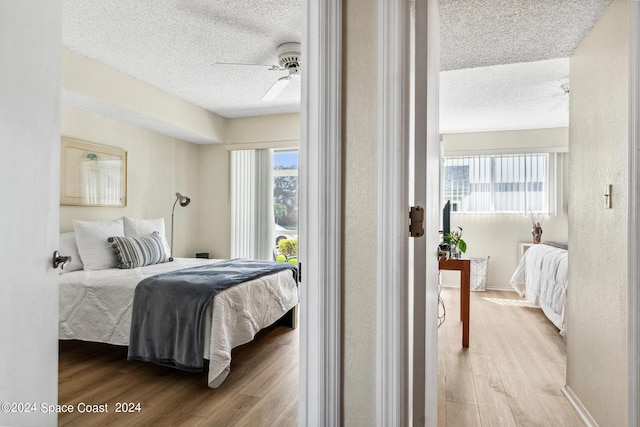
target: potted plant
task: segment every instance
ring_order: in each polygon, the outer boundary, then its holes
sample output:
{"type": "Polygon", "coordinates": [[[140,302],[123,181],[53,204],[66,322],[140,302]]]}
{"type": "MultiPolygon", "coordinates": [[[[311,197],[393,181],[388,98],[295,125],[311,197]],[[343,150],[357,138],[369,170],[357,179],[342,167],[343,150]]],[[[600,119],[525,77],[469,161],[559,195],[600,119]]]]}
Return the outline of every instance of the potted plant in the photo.
{"type": "Polygon", "coordinates": [[[541,236],[543,231],[541,225],[542,220],[542,216],[541,214],[537,214],[531,213],[533,243],[536,244],[540,243],[541,239],[541,236]]]}
{"type": "Polygon", "coordinates": [[[467,246],[466,242],[462,238],[463,233],[463,229],[458,226],[459,231],[452,231],[444,236],[444,242],[448,244],[450,249],[450,254],[451,258],[460,258],[462,251],[462,253],[466,252],[467,246]]]}

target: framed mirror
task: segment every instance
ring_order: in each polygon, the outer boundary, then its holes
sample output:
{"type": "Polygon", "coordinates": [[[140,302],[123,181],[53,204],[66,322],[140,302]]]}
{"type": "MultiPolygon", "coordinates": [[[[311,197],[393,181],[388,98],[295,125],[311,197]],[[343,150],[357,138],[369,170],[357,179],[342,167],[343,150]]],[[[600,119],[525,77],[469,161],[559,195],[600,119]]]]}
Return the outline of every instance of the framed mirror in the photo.
{"type": "Polygon", "coordinates": [[[60,205],[75,206],[127,206],[127,150],[110,147],[62,137],[61,142],[60,196],[60,205]]]}

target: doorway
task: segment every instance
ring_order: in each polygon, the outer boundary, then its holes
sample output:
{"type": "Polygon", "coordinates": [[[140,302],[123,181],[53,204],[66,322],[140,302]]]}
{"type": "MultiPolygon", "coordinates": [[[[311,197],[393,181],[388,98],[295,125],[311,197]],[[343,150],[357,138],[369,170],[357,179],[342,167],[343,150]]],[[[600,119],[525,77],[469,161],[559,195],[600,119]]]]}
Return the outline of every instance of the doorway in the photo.
{"type": "MultiPolygon", "coordinates": [[[[636,308],[630,310],[629,328],[631,335],[631,340],[632,346],[631,350],[632,354],[629,358],[629,367],[630,373],[635,379],[635,386],[630,384],[631,396],[630,403],[638,400],[637,391],[636,393],[638,381],[637,376],[638,373],[634,363],[637,364],[637,345],[638,341],[637,336],[638,332],[637,323],[637,319],[634,319],[634,313],[637,313],[638,309],[637,297],[638,293],[637,289],[638,285],[637,272],[634,280],[629,280],[630,285],[629,287],[631,304],[636,308]]],[[[638,13],[638,2],[630,2],[630,8],[632,12],[632,24],[630,28],[637,28],[637,15],[635,18],[633,15],[638,13]]],[[[381,35],[380,39],[385,41],[385,48],[392,52],[396,41],[393,37],[388,36],[384,37],[381,35]]],[[[396,59],[390,54],[381,59],[381,67],[396,59]]],[[[396,18],[392,19],[390,14],[381,14],[381,16],[388,16],[389,20],[382,25],[389,25],[390,28],[393,28],[393,23],[396,18]]],[[[632,42],[631,55],[633,68],[633,57],[637,58],[637,46],[632,42]]],[[[632,117],[632,121],[634,119],[636,124],[631,126],[632,134],[635,130],[637,136],[637,118],[632,117]]],[[[391,35],[396,34],[396,37],[402,37],[402,31],[395,32],[391,31],[391,35]]],[[[629,408],[632,413],[638,405],[629,404],[629,408]]],[[[630,212],[630,218],[637,218],[636,212],[630,212]]],[[[632,150],[630,157],[635,158],[635,151],[632,150]]],[[[396,373],[401,376],[401,370],[396,373]]],[[[396,76],[403,74],[400,71],[396,76]]],[[[394,98],[384,98],[390,100],[394,98]]],[[[634,264],[630,260],[630,265],[634,264]]],[[[380,32],[384,31],[381,27],[380,32]]],[[[398,15],[403,16],[400,12],[398,15]]],[[[393,78],[388,81],[392,82],[393,78]]],[[[634,419],[630,416],[630,420],[634,419]]],[[[630,256],[633,254],[630,251],[630,256]]],[[[631,73],[635,76],[637,74],[631,73]]],[[[630,425],[634,425],[632,422],[630,425]]],[[[392,123],[391,119],[389,122],[392,123]]],[[[390,316],[388,319],[391,320],[390,316]]]]}

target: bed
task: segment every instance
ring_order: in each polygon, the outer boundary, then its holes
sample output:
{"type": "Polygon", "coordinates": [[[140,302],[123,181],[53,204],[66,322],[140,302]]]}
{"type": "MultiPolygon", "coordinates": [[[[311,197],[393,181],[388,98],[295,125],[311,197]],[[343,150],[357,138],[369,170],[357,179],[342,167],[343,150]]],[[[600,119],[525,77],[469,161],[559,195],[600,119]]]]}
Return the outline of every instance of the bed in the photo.
{"type": "Polygon", "coordinates": [[[567,290],[568,256],[568,248],[566,244],[553,242],[544,242],[532,246],[524,253],[510,281],[511,286],[530,303],[541,308],[550,321],[559,329],[562,336],[565,332],[565,299],[567,290]]]}
{"type": "MultiPolygon", "coordinates": [[[[81,231],[77,226],[75,232],[61,233],[61,248],[82,260],[85,264],[67,266],[59,276],[59,339],[64,340],[79,340],[129,346],[129,360],[146,360],[142,358],[131,357],[132,339],[132,319],[139,310],[139,301],[134,308],[135,295],[145,283],[167,275],[173,275],[195,270],[216,268],[225,260],[194,258],[167,258],[149,265],[114,268],[90,265],[91,256],[82,245],[78,236],[81,231]],[[78,248],[73,247],[77,240],[78,248]]],[[[252,340],[256,333],[294,310],[298,303],[298,289],[296,279],[290,268],[236,284],[219,292],[203,309],[203,323],[196,329],[204,331],[203,338],[197,339],[204,344],[196,353],[208,361],[208,386],[214,388],[220,386],[230,372],[231,350],[252,340]]],[[[295,318],[290,325],[295,327],[295,318]]],[[[104,235],[98,239],[104,241],[104,235]]],[[[111,234],[112,230],[103,233],[111,234]]]]}
{"type": "MultiPolygon", "coordinates": [[[[115,268],[92,271],[80,270],[60,275],[59,282],[59,339],[73,339],[106,343],[125,346],[129,345],[134,293],[137,285],[142,279],[158,274],[221,261],[215,260],[178,258],[171,262],[124,270],[115,268]]],[[[258,331],[280,319],[297,305],[298,299],[297,287],[290,270],[285,270],[278,273],[241,283],[218,294],[205,312],[204,356],[209,362],[208,385],[214,389],[222,383],[230,371],[231,351],[234,347],[251,341],[258,331]]]]}

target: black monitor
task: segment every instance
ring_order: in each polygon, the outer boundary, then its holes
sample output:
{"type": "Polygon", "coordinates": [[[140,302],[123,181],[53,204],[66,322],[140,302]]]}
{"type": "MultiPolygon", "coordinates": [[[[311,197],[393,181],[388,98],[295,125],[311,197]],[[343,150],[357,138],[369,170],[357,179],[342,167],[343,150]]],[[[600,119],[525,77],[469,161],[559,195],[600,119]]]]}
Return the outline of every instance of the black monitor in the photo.
{"type": "Polygon", "coordinates": [[[445,205],[443,209],[442,220],[442,227],[443,237],[450,233],[451,230],[450,225],[450,219],[451,205],[450,200],[448,200],[445,205]]]}

